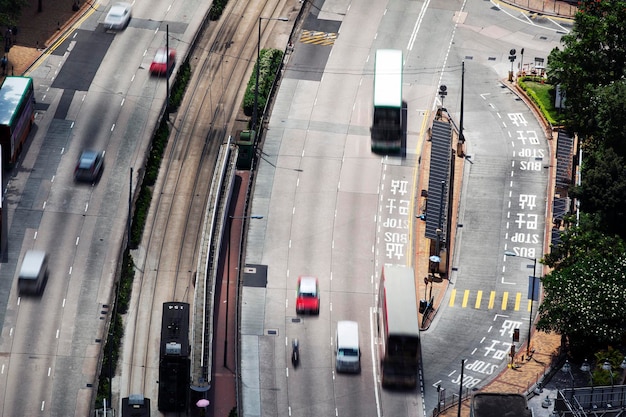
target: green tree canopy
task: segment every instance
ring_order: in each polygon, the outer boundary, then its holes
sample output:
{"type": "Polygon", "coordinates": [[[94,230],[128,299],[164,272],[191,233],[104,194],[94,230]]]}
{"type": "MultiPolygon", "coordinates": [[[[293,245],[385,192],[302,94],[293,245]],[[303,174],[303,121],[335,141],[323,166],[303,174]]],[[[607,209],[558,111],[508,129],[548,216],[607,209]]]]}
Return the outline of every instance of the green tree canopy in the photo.
{"type": "Polygon", "coordinates": [[[571,216],[565,219],[566,224],[569,226],[561,236],[561,240],[559,244],[551,247],[550,253],[546,254],[542,260],[543,263],[552,269],[560,269],[569,267],[576,263],[579,259],[592,258],[603,258],[613,262],[618,259],[626,253],[626,243],[617,235],[604,233],[598,225],[599,222],[596,215],[592,215],[582,212],[578,221],[578,225],[575,225],[576,219],[571,216]]]}
{"type": "Polygon", "coordinates": [[[576,15],[573,30],[562,38],[564,49],[555,48],[548,57],[548,76],[551,83],[560,84],[566,93],[566,116],[568,127],[585,138],[595,136],[598,124],[595,117],[597,109],[597,88],[608,85],[623,78],[626,65],[626,7],[625,0],[584,0],[579,2],[579,11],[576,15]]]}
{"type": "MultiPolygon", "coordinates": [[[[13,26],[17,24],[23,8],[28,2],[25,0],[0,0],[0,26],[13,26]]],[[[4,32],[2,30],[1,36],[4,36],[4,32]]]]}
{"type": "Polygon", "coordinates": [[[571,195],[581,199],[581,210],[596,216],[600,229],[605,231],[615,233],[622,237],[626,236],[626,168],[625,159],[617,154],[612,148],[599,147],[587,153],[583,163],[582,185],[573,189],[571,195]]]}
{"type": "Polygon", "coordinates": [[[622,79],[596,88],[593,101],[594,113],[594,124],[596,129],[592,136],[585,141],[588,148],[596,149],[600,147],[613,148],[615,152],[622,157],[626,157],[626,131],[623,126],[626,126],[626,80],[622,79]]]}
{"type": "Polygon", "coordinates": [[[617,259],[589,256],[581,259],[569,266],[555,270],[545,276],[543,280],[544,290],[544,299],[539,308],[539,318],[536,328],[546,332],[555,332],[568,337],[571,346],[575,345],[591,347],[604,344],[608,345],[620,341],[626,324],[626,304],[623,297],[626,292],[626,256],[623,255],[617,259]]]}

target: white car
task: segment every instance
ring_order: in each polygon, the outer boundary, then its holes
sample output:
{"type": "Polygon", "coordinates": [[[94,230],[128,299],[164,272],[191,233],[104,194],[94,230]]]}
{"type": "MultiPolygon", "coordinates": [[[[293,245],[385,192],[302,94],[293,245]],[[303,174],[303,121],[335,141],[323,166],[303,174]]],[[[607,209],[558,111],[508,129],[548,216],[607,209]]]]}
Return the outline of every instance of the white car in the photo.
{"type": "Polygon", "coordinates": [[[105,18],[104,23],[105,29],[120,30],[126,28],[131,18],[131,13],[132,5],[128,3],[114,3],[105,18]]]}

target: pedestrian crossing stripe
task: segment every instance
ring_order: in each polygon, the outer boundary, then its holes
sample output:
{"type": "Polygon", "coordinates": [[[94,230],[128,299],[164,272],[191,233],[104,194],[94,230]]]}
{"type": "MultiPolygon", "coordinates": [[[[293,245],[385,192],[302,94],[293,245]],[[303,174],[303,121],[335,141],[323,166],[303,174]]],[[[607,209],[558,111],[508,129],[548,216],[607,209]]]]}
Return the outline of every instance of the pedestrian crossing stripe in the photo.
{"type": "Polygon", "coordinates": [[[337,33],[316,31],[303,30],[300,38],[300,42],[304,43],[320,45],[327,46],[333,45],[338,36],[337,33]]]}
{"type": "Polygon", "coordinates": [[[482,298],[482,290],[480,290],[477,292],[477,296],[474,309],[479,309],[480,307],[481,302],[482,298]]]}
{"type": "Polygon", "coordinates": [[[475,291],[469,290],[462,290],[452,289],[450,293],[449,304],[450,307],[471,308],[477,309],[485,308],[492,311],[498,305],[501,310],[510,310],[519,311],[523,310],[530,311],[531,305],[531,300],[526,300],[526,296],[521,292],[511,293],[507,291],[501,292],[499,297],[497,291],[490,291],[488,297],[484,291],[480,290],[475,291]],[[460,299],[461,300],[457,300],[457,292],[460,299]],[[495,303],[501,301],[497,304],[495,303]]]}

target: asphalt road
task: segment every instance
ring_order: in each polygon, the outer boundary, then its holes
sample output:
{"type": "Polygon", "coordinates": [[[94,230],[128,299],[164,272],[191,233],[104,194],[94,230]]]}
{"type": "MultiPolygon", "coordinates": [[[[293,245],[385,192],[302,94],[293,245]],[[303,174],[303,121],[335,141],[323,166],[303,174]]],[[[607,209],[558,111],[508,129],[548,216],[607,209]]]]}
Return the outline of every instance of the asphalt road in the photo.
{"type": "Polygon", "coordinates": [[[520,328],[523,342],[529,323],[528,276],[532,274],[533,259],[506,258],[503,251],[511,250],[524,257],[536,258],[547,248],[543,235],[549,161],[545,134],[528,108],[501,84],[510,67],[509,50],[525,48],[526,64],[547,56],[566,29],[560,21],[549,18],[530,19],[519,11],[493,8],[490,3],[447,2],[376,2],[363,6],[338,1],[325,3],[303,29],[316,30],[337,21],[342,23],[327,60],[323,46],[297,45],[279,90],[266,139],[251,211],[269,219],[251,229],[246,263],[267,267],[267,287],[245,287],[243,293],[242,342],[244,415],[301,415],[334,413],[338,415],[425,415],[437,405],[437,384],[451,398],[462,383],[465,390],[480,388],[506,366],[514,328],[520,328]],[[464,176],[457,243],[447,295],[430,329],[422,334],[422,388],[414,393],[379,390],[372,308],[381,267],[385,263],[412,264],[413,242],[411,226],[416,210],[418,165],[422,142],[433,117],[439,85],[448,85],[445,106],[459,124],[461,62],[465,62],[464,130],[469,158],[464,176]],[[374,50],[385,47],[404,50],[404,98],[408,104],[407,158],[381,158],[370,154],[369,145],[374,50]],[[337,378],[333,371],[333,323],[347,317],[360,322],[364,370],[359,378],[337,378]],[[296,277],[302,273],[319,276],[322,290],[321,316],[296,321],[292,310],[296,277]],[[288,341],[295,336],[301,340],[304,368],[293,371],[288,362],[288,341]],[[397,251],[387,251],[385,238],[391,232],[402,245],[397,251]],[[393,185],[402,183],[407,195],[392,195],[393,185]],[[463,382],[460,378],[461,358],[467,361],[463,382]],[[393,220],[400,226],[391,231],[385,228],[393,220]]]}
{"type": "Polygon", "coordinates": [[[164,43],[164,29],[170,22],[170,30],[180,54],[184,54],[193,34],[187,25],[199,23],[193,12],[202,6],[193,2],[174,5],[163,2],[156,4],[136,4],[130,26],[120,33],[106,33],[100,24],[107,8],[90,9],[84,22],[56,45],[47,59],[29,73],[34,79],[38,105],[35,133],[19,167],[8,182],[6,203],[9,211],[9,238],[8,261],[0,268],[0,300],[4,318],[1,343],[2,369],[0,376],[1,415],[85,415],[89,413],[96,384],[98,360],[106,330],[105,323],[111,301],[111,291],[126,225],[129,168],[137,169],[142,162],[165,96],[164,81],[150,77],[147,70],[155,50],[164,43]],[[14,284],[17,265],[24,250],[32,247],[48,251],[50,276],[43,296],[38,299],[17,297],[14,284]],[[106,149],[105,171],[95,186],[74,184],[72,174],[79,153],[85,148],[106,149]]]}

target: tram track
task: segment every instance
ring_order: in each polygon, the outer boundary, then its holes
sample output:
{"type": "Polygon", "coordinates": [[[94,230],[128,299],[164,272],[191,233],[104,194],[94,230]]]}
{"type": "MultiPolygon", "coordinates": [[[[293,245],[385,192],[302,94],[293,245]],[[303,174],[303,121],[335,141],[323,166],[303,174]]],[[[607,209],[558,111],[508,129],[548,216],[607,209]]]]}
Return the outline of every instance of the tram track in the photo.
{"type": "MultiPolygon", "coordinates": [[[[126,327],[135,331],[127,332],[124,343],[123,367],[119,393],[121,398],[135,392],[157,399],[157,389],[162,303],[169,301],[193,302],[193,291],[204,212],[219,149],[235,126],[248,75],[256,59],[257,25],[261,17],[274,16],[277,11],[286,6],[287,0],[269,0],[253,7],[246,0],[237,0],[230,3],[222,19],[217,23],[205,24],[190,55],[193,75],[183,102],[172,121],[170,139],[164,155],[159,177],[153,191],[152,206],[146,222],[146,231],[139,249],[133,256],[137,265],[131,305],[135,312],[128,315],[126,327]]],[[[266,25],[262,32],[271,31],[272,25],[266,25]]]]}

